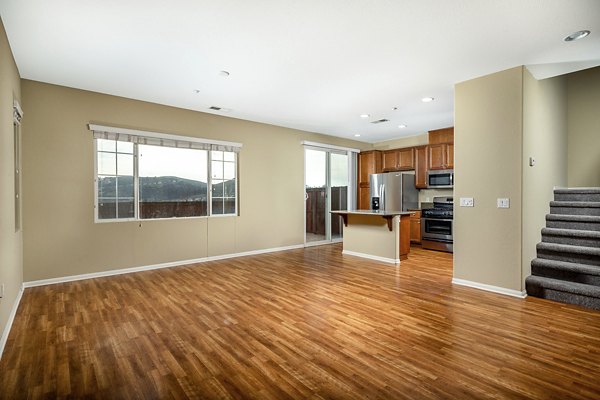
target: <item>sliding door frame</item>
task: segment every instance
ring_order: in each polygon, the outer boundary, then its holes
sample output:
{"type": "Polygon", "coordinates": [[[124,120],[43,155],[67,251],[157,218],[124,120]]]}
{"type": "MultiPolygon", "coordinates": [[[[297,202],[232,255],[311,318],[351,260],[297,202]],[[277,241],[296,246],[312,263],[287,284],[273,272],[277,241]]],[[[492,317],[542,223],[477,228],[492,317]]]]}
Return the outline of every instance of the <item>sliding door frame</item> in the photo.
{"type": "Polygon", "coordinates": [[[354,209],[356,204],[356,187],[357,159],[356,154],[359,150],[334,146],[311,142],[303,142],[304,147],[303,151],[304,165],[304,180],[303,184],[304,201],[303,226],[304,246],[306,247],[322,245],[343,242],[343,236],[332,240],[331,223],[331,160],[331,153],[348,155],[348,171],[347,194],[347,209],[354,209]],[[323,151],[326,155],[326,161],[325,165],[326,171],[325,198],[325,239],[312,242],[307,242],[306,224],[307,212],[307,201],[306,182],[307,178],[306,173],[306,150],[323,151]]]}

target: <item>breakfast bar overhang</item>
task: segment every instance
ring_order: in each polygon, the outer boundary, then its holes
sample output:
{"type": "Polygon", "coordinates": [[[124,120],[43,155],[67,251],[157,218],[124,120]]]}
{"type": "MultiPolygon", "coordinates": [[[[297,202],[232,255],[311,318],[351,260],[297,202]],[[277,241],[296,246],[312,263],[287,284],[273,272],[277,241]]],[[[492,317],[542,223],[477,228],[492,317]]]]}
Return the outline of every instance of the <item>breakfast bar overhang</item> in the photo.
{"type": "Polygon", "coordinates": [[[396,264],[407,258],[410,248],[410,212],[359,210],[345,211],[332,211],[330,213],[339,215],[344,220],[343,245],[343,254],[362,257],[388,263],[396,264]]]}

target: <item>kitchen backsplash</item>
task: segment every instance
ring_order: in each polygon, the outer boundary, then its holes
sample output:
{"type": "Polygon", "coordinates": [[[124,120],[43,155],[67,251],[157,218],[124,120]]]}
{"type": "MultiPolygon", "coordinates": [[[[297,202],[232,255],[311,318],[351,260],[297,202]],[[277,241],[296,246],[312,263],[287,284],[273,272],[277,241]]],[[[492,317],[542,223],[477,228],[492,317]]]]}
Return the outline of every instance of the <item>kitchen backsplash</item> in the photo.
{"type": "Polygon", "coordinates": [[[420,189],[419,192],[419,205],[421,208],[421,203],[429,203],[433,202],[433,197],[438,196],[453,196],[453,189],[420,189]]]}

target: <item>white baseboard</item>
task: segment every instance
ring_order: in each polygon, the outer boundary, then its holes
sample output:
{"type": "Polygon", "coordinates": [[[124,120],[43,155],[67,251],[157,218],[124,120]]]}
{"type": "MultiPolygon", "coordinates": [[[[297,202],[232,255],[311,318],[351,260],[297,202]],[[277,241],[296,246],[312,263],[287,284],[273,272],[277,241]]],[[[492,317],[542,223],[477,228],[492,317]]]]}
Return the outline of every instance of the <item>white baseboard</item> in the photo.
{"type": "Polygon", "coordinates": [[[304,247],[312,247],[325,245],[329,245],[343,242],[343,239],[333,239],[331,240],[326,240],[315,242],[306,242],[304,245],[304,247]]]}
{"type": "Polygon", "coordinates": [[[150,265],[135,267],[111,270],[92,273],[53,278],[33,281],[24,282],[22,287],[27,288],[69,282],[87,279],[125,274],[164,268],[169,268],[179,266],[206,262],[253,255],[303,248],[303,244],[295,245],[274,248],[254,250],[245,252],[236,253],[184,260],[150,265]]]}
{"type": "Polygon", "coordinates": [[[399,264],[401,260],[397,259],[394,259],[377,256],[368,254],[351,251],[345,250],[343,250],[341,254],[355,256],[373,260],[387,263],[392,264],[399,264]]]}
{"type": "Polygon", "coordinates": [[[523,298],[527,297],[526,291],[519,291],[486,284],[470,281],[456,278],[452,278],[452,283],[458,285],[465,286],[478,289],[492,292],[510,296],[519,298],[523,298]]]}
{"type": "Polygon", "coordinates": [[[5,345],[6,345],[10,331],[16,315],[17,310],[21,300],[24,289],[23,284],[19,290],[19,291],[15,300],[5,327],[0,340],[0,359],[1,359],[5,345]]]}

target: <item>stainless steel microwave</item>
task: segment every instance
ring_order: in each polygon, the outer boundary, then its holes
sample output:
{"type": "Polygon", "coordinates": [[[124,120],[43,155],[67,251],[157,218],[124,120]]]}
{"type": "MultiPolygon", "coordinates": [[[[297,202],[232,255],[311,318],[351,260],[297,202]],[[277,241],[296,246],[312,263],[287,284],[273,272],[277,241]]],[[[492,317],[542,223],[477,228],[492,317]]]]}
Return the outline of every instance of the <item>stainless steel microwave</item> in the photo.
{"type": "Polygon", "coordinates": [[[454,174],[453,170],[432,170],[427,172],[427,188],[453,188],[454,178],[454,174]]]}

